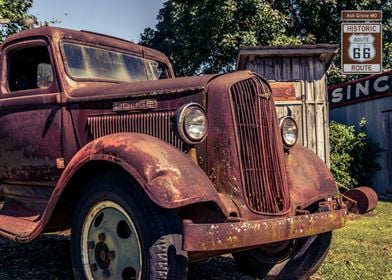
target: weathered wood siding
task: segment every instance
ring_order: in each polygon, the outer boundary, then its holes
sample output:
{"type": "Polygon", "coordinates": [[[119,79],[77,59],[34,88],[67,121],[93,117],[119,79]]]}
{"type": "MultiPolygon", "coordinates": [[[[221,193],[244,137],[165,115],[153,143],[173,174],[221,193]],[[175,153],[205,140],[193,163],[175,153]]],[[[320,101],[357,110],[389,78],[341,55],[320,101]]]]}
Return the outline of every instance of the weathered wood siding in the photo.
{"type": "Polygon", "coordinates": [[[278,116],[291,115],[297,122],[300,132],[299,142],[305,146],[311,149],[328,164],[330,160],[329,152],[329,120],[327,96],[326,69],[325,62],[320,60],[318,56],[309,56],[305,57],[258,57],[251,61],[247,61],[246,68],[260,74],[272,82],[285,82],[290,81],[296,83],[296,101],[276,101],[278,116]]]}

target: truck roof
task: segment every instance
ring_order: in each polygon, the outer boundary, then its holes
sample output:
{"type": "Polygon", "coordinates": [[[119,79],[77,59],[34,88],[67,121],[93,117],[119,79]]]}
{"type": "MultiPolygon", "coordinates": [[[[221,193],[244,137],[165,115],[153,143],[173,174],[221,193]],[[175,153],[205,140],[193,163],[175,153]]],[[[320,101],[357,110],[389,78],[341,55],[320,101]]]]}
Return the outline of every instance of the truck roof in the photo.
{"type": "Polygon", "coordinates": [[[107,35],[86,31],[80,31],[62,28],[54,27],[48,27],[47,26],[43,27],[35,28],[19,32],[8,37],[3,43],[0,48],[4,48],[12,42],[31,37],[31,38],[38,37],[47,37],[51,41],[55,38],[61,39],[65,39],[76,40],[115,48],[129,51],[137,53],[142,53],[145,57],[149,57],[166,62],[170,65],[168,58],[162,53],[156,50],[133,43],[133,42],[107,35]]]}

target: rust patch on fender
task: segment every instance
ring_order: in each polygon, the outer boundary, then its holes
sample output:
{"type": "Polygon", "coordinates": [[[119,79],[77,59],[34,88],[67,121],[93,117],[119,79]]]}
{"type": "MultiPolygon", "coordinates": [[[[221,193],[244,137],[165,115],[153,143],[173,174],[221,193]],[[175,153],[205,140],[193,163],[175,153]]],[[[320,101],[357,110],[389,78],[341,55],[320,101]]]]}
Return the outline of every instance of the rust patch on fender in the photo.
{"type": "Polygon", "coordinates": [[[311,150],[299,145],[297,145],[290,149],[289,153],[286,158],[288,179],[290,194],[291,198],[295,205],[299,206],[300,208],[304,208],[317,201],[330,197],[335,197],[338,192],[335,182],[331,173],[323,161],[315,154],[311,150]]]}

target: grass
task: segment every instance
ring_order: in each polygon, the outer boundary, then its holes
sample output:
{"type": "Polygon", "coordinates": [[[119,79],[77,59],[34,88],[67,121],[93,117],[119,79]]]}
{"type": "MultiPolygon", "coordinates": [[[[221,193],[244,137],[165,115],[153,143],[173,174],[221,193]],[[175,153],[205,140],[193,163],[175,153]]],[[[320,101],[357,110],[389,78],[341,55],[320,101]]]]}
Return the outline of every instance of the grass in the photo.
{"type": "Polygon", "coordinates": [[[311,279],[316,280],[343,279],[347,280],[361,279],[392,279],[392,202],[380,202],[374,211],[363,216],[354,215],[350,215],[344,228],[339,230],[335,231],[332,245],[329,254],[327,258],[319,270],[311,279]]]}

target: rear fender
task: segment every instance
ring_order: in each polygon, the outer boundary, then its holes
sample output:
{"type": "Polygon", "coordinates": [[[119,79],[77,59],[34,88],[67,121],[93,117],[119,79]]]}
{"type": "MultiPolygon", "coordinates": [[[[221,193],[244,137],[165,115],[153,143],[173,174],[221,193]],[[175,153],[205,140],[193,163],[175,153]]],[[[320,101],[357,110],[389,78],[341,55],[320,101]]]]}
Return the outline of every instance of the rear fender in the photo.
{"type": "Polygon", "coordinates": [[[334,179],[326,164],[312,151],[300,145],[297,145],[290,149],[289,153],[286,158],[287,164],[288,179],[291,198],[293,203],[301,208],[304,208],[319,200],[336,196],[338,192],[334,179]]]}
{"type": "Polygon", "coordinates": [[[201,202],[212,201],[220,205],[220,200],[216,191],[210,180],[202,170],[185,154],[174,147],[161,140],[154,137],[142,134],[130,133],[119,133],[102,137],[88,144],[79,151],[70,162],[63,174],[56,189],[61,192],[75,173],[86,163],[92,161],[108,161],[119,165],[131,175],[145,191],[152,201],[164,208],[177,208],[186,205],[201,202]]]}

